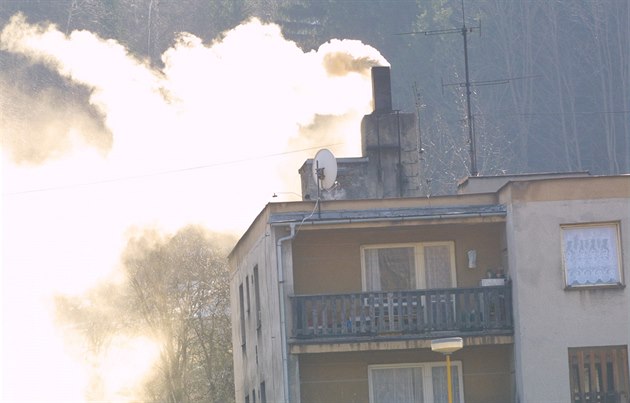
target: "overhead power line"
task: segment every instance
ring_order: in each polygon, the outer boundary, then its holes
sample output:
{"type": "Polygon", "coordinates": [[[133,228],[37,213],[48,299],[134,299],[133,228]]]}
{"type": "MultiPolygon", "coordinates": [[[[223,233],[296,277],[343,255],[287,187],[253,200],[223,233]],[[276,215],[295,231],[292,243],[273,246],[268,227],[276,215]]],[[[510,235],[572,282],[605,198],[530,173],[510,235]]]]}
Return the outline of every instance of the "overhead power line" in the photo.
{"type": "Polygon", "coordinates": [[[107,179],[96,181],[55,186],[45,188],[31,189],[22,191],[3,193],[4,196],[22,195],[24,194],[68,189],[106,184],[147,178],[196,170],[212,168],[265,159],[307,151],[310,151],[327,147],[332,147],[344,144],[342,143],[336,143],[294,150],[278,153],[270,154],[254,157],[216,163],[200,165],[196,166],[179,168],[138,175],[107,179]]]}

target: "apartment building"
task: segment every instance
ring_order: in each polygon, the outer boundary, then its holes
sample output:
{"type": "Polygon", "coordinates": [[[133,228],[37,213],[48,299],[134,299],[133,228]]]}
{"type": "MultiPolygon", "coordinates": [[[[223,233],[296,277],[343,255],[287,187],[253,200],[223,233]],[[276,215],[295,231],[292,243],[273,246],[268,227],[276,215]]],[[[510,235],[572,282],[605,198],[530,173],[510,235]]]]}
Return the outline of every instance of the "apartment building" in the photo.
{"type": "Polygon", "coordinates": [[[431,340],[461,336],[464,347],[450,355],[454,401],[462,403],[547,402],[629,402],[630,295],[625,285],[630,265],[630,176],[592,176],[584,172],[466,178],[455,195],[432,197],[420,195],[414,115],[392,111],[388,68],[373,69],[375,112],[365,117],[362,127],[363,157],[337,159],[337,182],[326,190],[317,184],[318,161],[308,160],[300,170],[304,201],[271,203],[264,207],[230,254],[234,371],[237,402],[257,403],[276,402],[445,402],[447,393],[445,355],[431,350],[431,340]]]}

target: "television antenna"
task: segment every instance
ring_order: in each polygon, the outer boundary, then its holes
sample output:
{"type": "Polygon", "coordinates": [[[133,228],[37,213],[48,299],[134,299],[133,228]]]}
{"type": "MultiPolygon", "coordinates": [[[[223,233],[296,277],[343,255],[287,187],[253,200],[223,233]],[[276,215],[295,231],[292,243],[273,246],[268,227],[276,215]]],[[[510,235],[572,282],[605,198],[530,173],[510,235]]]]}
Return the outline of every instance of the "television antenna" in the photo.
{"type": "MultiPolygon", "coordinates": [[[[471,104],[470,99],[471,91],[470,89],[472,84],[469,78],[468,47],[468,34],[477,29],[480,33],[481,27],[480,23],[477,27],[467,27],[466,25],[464,4],[463,0],[461,0],[462,14],[462,28],[454,28],[437,30],[419,31],[415,31],[397,34],[398,35],[411,35],[422,34],[426,36],[435,35],[451,34],[456,33],[461,33],[463,38],[464,50],[465,81],[463,85],[466,89],[466,103],[467,117],[469,150],[471,167],[471,176],[478,176],[476,157],[475,140],[472,121],[471,104]]],[[[442,88],[445,87],[443,83],[442,88]]]]}
{"type": "MultiPolygon", "coordinates": [[[[471,102],[471,87],[476,86],[481,86],[507,84],[515,80],[540,77],[538,76],[533,76],[515,77],[502,79],[482,81],[470,81],[468,55],[468,34],[478,30],[481,34],[481,23],[474,27],[470,27],[466,26],[464,0],[461,0],[462,18],[462,27],[437,30],[417,31],[395,34],[398,35],[414,35],[421,34],[426,36],[459,33],[463,36],[464,54],[465,82],[449,83],[445,84],[442,80],[442,91],[449,86],[456,86],[465,88],[466,98],[466,117],[468,129],[468,137],[470,160],[470,176],[477,176],[478,174],[476,155],[476,145],[471,102]]],[[[418,96],[416,89],[416,97],[418,96]]]]}

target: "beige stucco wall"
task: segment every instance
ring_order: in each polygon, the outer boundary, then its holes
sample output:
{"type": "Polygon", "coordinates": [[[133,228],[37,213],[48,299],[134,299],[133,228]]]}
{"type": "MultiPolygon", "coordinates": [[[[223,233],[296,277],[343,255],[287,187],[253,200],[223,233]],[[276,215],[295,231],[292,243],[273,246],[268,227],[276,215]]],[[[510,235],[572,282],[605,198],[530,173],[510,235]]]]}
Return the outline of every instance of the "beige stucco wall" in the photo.
{"type": "MultiPolygon", "coordinates": [[[[418,349],[402,351],[386,351],[363,353],[308,354],[300,356],[301,403],[363,403],[369,401],[368,366],[375,364],[416,363],[425,362],[444,362],[444,356],[429,349],[418,349]]],[[[513,401],[513,387],[511,379],[512,357],[512,345],[499,345],[495,346],[483,346],[467,347],[453,354],[452,360],[462,362],[464,396],[466,403],[508,403],[513,401]]]]}
{"type": "Polygon", "coordinates": [[[509,208],[506,231],[513,290],[515,329],[515,366],[518,392],[521,402],[566,402],[570,401],[568,354],[568,347],[619,345],[630,345],[630,296],[627,288],[565,290],[561,256],[560,224],[617,221],[621,223],[623,266],[626,283],[630,278],[630,178],[595,178],[510,184],[503,191],[503,200],[509,208]]]}
{"type": "Polygon", "coordinates": [[[458,287],[477,287],[481,278],[485,277],[488,269],[495,270],[502,265],[502,242],[504,223],[495,223],[460,224],[416,226],[409,227],[393,225],[385,227],[336,230],[316,230],[300,231],[293,242],[295,289],[296,294],[360,292],[362,288],[360,245],[415,242],[455,241],[455,249],[458,287]],[[469,270],[466,252],[471,249],[477,250],[477,268],[469,270]]]}

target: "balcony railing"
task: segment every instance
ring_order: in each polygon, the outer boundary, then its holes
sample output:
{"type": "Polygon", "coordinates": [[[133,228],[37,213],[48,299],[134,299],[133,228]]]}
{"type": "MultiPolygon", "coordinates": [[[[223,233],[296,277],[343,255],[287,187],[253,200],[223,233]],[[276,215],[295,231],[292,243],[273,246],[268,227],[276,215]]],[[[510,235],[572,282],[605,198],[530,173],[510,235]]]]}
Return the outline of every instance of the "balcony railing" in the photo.
{"type": "Polygon", "coordinates": [[[407,335],[411,337],[428,338],[437,334],[444,335],[450,333],[461,335],[507,334],[513,332],[511,289],[509,285],[499,286],[383,292],[367,292],[346,294],[302,295],[292,297],[293,328],[291,337],[298,339],[375,337],[387,337],[407,335]]]}

